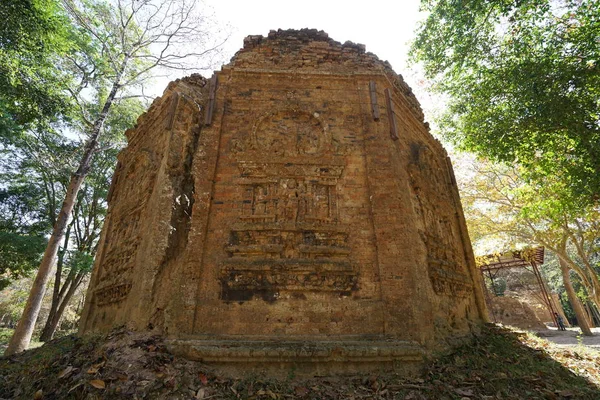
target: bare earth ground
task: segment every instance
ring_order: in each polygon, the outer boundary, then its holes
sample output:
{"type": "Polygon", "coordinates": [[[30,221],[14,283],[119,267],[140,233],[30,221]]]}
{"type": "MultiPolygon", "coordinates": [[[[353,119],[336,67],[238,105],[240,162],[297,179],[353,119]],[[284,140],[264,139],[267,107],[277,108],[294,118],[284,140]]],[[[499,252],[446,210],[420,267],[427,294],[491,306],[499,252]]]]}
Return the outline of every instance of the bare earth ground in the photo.
{"type": "Polygon", "coordinates": [[[565,331],[560,331],[555,328],[550,328],[547,330],[541,331],[537,331],[536,335],[553,343],[563,347],[572,346],[578,346],[583,345],[596,350],[600,350],[600,328],[591,328],[595,336],[583,336],[579,328],[569,328],[565,331]]]}
{"type": "Polygon", "coordinates": [[[351,399],[460,400],[541,399],[548,400],[571,399],[600,400],[600,353],[578,342],[575,332],[548,331],[555,339],[576,343],[571,345],[556,345],[533,334],[489,324],[469,341],[428,362],[421,376],[409,379],[390,373],[355,376],[299,378],[291,375],[286,380],[274,380],[267,376],[225,377],[205,365],[175,357],[167,352],[161,337],[121,329],[102,336],[80,338],[69,336],[54,340],[40,347],[12,357],[0,357],[0,399],[237,399],[278,400],[291,399],[332,400],[351,399]]]}

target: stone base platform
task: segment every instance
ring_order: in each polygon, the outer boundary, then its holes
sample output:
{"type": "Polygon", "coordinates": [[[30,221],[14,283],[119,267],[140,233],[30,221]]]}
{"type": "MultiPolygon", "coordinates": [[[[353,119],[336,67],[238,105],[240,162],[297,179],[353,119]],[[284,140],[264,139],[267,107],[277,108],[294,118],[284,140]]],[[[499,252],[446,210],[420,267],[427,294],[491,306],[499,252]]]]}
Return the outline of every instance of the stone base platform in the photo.
{"type": "Polygon", "coordinates": [[[249,340],[245,338],[235,339],[231,338],[223,339],[174,339],[166,341],[169,352],[189,359],[203,362],[218,369],[226,375],[239,376],[254,374],[267,374],[274,377],[305,376],[344,375],[369,372],[394,372],[408,376],[418,374],[422,368],[425,353],[422,346],[415,342],[388,340],[379,338],[372,340],[348,340],[282,339],[249,340]]]}

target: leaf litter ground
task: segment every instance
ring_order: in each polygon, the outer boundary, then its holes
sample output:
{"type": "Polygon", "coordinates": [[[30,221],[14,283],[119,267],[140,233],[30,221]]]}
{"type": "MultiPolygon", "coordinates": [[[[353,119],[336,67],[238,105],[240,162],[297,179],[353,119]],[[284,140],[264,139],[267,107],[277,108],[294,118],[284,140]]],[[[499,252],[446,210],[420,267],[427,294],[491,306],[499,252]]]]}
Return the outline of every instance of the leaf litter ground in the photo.
{"type": "Polygon", "coordinates": [[[104,336],[81,338],[70,336],[52,341],[41,347],[16,356],[0,358],[0,399],[281,399],[460,399],[600,399],[600,354],[581,346],[565,348],[557,346],[528,334],[488,324],[470,343],[456,347],[452,351],[429,362],[420,377],[408,379],[390,373],[359,376],[301,378],[290,377],[284,380],[276,380],[265,377],[225,378],[203,364],[175,357],[168,353],[161,337],[131,332],[121,329],[104,336]]]}

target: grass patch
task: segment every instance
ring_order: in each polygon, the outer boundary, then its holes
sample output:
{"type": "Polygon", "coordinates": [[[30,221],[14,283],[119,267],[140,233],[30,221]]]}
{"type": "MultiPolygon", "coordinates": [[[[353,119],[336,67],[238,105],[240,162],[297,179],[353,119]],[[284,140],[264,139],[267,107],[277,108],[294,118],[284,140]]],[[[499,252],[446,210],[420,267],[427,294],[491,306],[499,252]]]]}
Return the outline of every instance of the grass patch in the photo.
{"type": "Polygon", "coordinates": [[[8,328],[4,328],[0,327],[0,347],[3,346],[7,345],[14,331],[14,329],[8,328]]]}
{"type": "MultiPolygon", "coordinates": [[[[14,332],[14,328],[0,328],[0,354],[2,354],[6,348],[14,332]]],[[[38,337],[34,336],[31,341],[29,345],[28,349],[34,349],[42,346],[45,342],[39,342],[38,337]]]]}

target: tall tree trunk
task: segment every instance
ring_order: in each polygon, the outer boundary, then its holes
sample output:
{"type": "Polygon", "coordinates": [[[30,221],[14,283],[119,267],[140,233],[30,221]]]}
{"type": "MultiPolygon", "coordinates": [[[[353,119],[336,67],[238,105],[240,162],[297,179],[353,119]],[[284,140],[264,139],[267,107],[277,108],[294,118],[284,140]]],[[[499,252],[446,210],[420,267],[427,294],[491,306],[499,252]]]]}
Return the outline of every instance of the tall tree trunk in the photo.
{"type": "Polygon", "coordinates": [[[85,175],[78,176],[76,173],[72,177],[60,212],[47,246],[35,279],[30,292],[25,308],[7,348],[4,354],[11,355],[26,350],[30,342],[45,293],[48,281],[53,271],[57,257],[58,248],[63,239],[68,223],[69,217],[74,205],[75,199],[85,175]]]}
{"type": "Polygon", "coordinates": [[[53,292],[51,306],[47,320],[40,337],[40,341],[45,342],[51,339],[53,337],[49,333],[49,327],[50,323],[55,317],[60,301],[62,268],[64,261],[64,257],[67,250],[70,234],[72,224],[69,224],[65,234],[62,249],[59,249],[57,266],[55,273],[55,279],[53,292]]]}
{"type": "Polygon", "coordinates": [[[69,218],[74,207],[78,192],[90,168],[92,159],[96,149],[101,131],[120,86],[119,82],[129,59],[125,58],[121,68],[115,79],[114,83],[101,111],[90,132],[90,139],[86,144],[84,152],[77,171],[72,176],[59,215],[55,224],[27,301],[25,308],[12,337],[4,354],[8,356],[26,350],[29,345],[46,290],[47,284],[56,263],[58,249],[64,237],[68,224],[69,218]]]}
{"type": "Polygon", "coordinates": [[[593,303],[600,307],[600,281],[593,267],[585,257],[585,253],[582,251],[578,253],[586,268],[583,268],[564,252],[565,262],[567,262],[569,266],[580,278],[582,284],[593,303]]]}
{"type": "Polygon", "coordinates": [[[595,327],[594,319],[589,304],[590,303],[586,301],[584,304],[584,306],[590,327],[595,327]]]}
{"type": "Polygon", "coordinates": [[[575,291],[572,286],[569,274],[570,269],[567,263],[559,256],[559,262],[564,284],[567,294],[569,301],[571,304],[576,315],[577,321],[581,330],[584,335],[588,336],[592,336],[593,334],[589,325],[585,312],[581,303],[577,297],[575,291]]]}
{"type": "Polygon", "coordinates": [[[600,315],[596,307],[592,301],[588,302],[589,309],[591,310],[592,316],[592,320],[595,321],[594,325],[596,326],[600,326],[599,324],[600,322],[600,315]]]}

